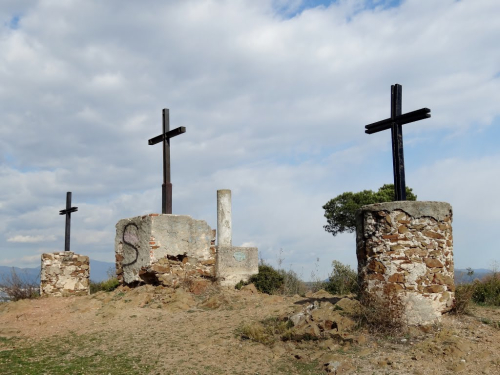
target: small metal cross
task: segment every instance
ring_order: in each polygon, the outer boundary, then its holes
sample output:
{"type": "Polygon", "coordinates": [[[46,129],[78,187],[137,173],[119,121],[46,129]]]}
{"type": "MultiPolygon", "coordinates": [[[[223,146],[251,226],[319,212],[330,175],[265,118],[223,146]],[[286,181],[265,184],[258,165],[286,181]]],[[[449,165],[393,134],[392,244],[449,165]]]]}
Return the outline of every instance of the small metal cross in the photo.
{"type": "Polygon", "coordinates": [[[162,214],[172,214],[172,188],[171,179],[170,156],[170,139],[187,131],[185,127],[179,127],[173,130],[169,130],[169,109],[164,108],[163,111],[163,133],[147,141],[149,145],[153,145],[163,141],[163,174],[162,197],[162,214]]]}
{"type": "Polygon", "coordinates": [[[370,134],[389,129],[391,129],[392,140],[393,162],[394,185],[396,201],[401,201],[406,200],[405,174],[403,144],[402,125],[431,117],[429,108],[424,108],[401,115],[402,109],[402,85],[396,84],[391,86],[391,117],[387,119],[370,124],[365,126],[365,133],[370,134]]]}
{"type": "Polygon", "coordinates": [[[60,215],[66,215],[65,234],[65,251],[70,251],[70,235],[71,217],[71,213],[74,212],[78,211],[78,207],[71,207],[71,202],[72,194],[71,192],[67,192],[66,201],[66,209],[58,211],[60,215]]]}

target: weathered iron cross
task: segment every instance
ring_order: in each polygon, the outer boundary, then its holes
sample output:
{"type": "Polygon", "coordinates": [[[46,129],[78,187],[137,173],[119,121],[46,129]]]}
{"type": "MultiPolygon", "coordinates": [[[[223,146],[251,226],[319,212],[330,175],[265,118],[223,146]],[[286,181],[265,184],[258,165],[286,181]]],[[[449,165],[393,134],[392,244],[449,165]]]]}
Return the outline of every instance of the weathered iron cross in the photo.
{"type": "Polygon", "coordinates": [[[169,109],[164,108],[163,111],[163,133],[147,141],[149,145],[153,145],[163,141],[163,174],[162,197],[162,214],[172,214],[172,188],[171,179],[170,156],[170,139],[187,131],[185,127],[179,127],[169,131],[169,109]]]}
{"type": "Polygon", "coordinates": [[[405,176],[404,161],[403,142],[402,125],[431,117],[429,108],[424,108],[401,115],[402,109],[402,85],[396,84],[391,86],[391,117],[387,119],[370,124],[365,126],[365,133],[370,134],[389,129],[391,129],[392,140],[393,166],[395,196],[397,201],[401,201],[406,200],[406,193],[405,176]]]}
{"type": "Polygon", "coordinates": [[[67,192],[66,201],[66,209],[58,211],[60,215],[66,215],[65,232],[65,251],[70,251],[70,235],[71,217],[71,213],[74,212],[78,211],[78,207],[71,207],[71,202],[72,194],[71,192],[67,192]]]}

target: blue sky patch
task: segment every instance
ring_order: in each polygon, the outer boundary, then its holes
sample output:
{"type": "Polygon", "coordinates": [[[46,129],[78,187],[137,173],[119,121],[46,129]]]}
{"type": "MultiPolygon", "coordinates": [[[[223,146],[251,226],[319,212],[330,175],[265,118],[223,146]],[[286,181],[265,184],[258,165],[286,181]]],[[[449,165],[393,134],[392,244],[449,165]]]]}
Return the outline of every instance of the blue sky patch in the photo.
{"type": "MultiPolygon", "coordinates": [[[[293,18],[296,16],[301,14],[304,10],[311,9],[318,7],[324,7],[326,8],[333,4],[339,3],[339,0],[302,0],[298,6],[293,2],[286,4],[275,4],[276,11],[280,14],[286,18],[293,18]]],[[[371,9],[379,8],[386,9],[397,7],[405,0],[365,0],[363,6],[359,9],[357,13],[364,10],[371,9]]]]}
{"type": "Polygon", "coordinates": [[[8,23],[8,27],[11,29],[15,29],[14,30],[19,28],[19,24],[21,17],[20,15],[15,15],[14,14],[8,23]]]}

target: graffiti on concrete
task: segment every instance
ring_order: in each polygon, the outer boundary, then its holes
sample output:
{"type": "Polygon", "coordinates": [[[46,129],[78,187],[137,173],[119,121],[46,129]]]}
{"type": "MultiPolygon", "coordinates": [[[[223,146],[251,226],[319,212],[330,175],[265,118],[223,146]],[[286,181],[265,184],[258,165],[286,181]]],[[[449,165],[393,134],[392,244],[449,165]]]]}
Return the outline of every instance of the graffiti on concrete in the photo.
{"type": "MultiPolygon", "coordinates": [[[[123,238],[122,236],[123,243],[127,245],[135,251],[135,258],[132,262],[122,264],[122,267],[129,266],[137,262],[139,253],[137,246],[139,246],[139,237],[138,233],[139,229],[135,223],[129,223],[124,227],[123,234],[123,238]]],[[[125,255],[125,248],[124,253],[125,255]]]]}

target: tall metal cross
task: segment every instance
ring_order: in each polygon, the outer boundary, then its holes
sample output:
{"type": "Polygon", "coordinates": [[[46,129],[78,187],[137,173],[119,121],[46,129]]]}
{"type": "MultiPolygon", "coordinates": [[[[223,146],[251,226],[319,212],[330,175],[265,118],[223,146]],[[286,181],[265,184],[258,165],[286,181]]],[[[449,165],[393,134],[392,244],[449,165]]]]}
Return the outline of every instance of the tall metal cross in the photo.
{"type": "Polygon", "coordinates": [[[71,192],[67,192],[66,201],[66,209],[58,211],[60,215],[66,215],[65,232],[65,251],[70,251],[70,237],[71,217],[71,213],[74,212],[78,211],[78,207],[71,207],[71,202],[72,194],[71,192]]]}
{"type": "Polygon", "coordinates": [[[403,142],[402,125],[431,117],[429,108],[424,108],[404,114],[402,114],[402,85],[396,84],[391,86],[391,117],[387,119],[370,124],[365,126],[365,133],[370,134],[376,133],[384,130],[391,129],[392,139],[393,164],[394,184],[396,201],[401,201],[406,200],[406,195],[405,174],[404,161],[403,142]]]}
{"type": "Polygon", "coordinates": [[[163,141],[163,174],[162,197],[162,214],[172,214],[172,188],[171,179],[170,156],[170,139],[187,131],[185,127],[179,127],[169,131],[169,109],[164,108],[162,113],[163,115],[163,133],[153,138],[148,140],[148,144],[153,145],[163,141]]]}

